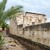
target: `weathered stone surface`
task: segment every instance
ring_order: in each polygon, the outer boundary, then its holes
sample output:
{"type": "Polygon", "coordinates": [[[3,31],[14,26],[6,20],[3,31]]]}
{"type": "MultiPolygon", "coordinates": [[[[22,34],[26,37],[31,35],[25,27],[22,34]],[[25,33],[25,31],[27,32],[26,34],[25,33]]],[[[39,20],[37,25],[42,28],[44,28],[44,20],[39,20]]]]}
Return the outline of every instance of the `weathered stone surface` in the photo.
{"type": "Polygon", "coordinates": [[[16,40],[15,40],[12,38],[6,36],[5,38],[4,36],[5,40],[5,44],[3,44],[2,50],[24,50],[24,48],[21,48],[24,46],[20,45],[20,43],[16,40]],[[15,41],[16,41],[16,42],[15,43],[15,41]]]}

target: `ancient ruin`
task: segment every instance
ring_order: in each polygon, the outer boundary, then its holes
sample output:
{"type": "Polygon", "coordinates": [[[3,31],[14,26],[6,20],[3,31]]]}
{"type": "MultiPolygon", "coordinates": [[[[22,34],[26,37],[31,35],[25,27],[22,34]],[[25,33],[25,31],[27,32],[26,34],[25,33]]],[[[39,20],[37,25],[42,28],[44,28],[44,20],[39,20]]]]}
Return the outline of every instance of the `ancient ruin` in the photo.
{"type": "Polygon", "coordinates": [[[45,14],[34,13],[30,12],[27,12],[18,17],[16,17],[16,20],[11,20],[10,23],[10,33],[14,35],[28,39],[30,39],[32,41],[37,42],[43,44],[47,46],[50,46],[50,37],[49,39],[50,33],[49,34],[50,30],[50,23],[49,22],[47,23],[46,21],[47,19],[45,14]]]}

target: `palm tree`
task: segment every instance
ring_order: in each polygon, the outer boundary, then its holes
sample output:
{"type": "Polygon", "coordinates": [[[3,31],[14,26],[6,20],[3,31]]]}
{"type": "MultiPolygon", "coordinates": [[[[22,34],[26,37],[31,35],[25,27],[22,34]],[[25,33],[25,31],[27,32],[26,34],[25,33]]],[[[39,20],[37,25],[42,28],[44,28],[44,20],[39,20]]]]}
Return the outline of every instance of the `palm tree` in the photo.
{"type": "Polygon", "coordinates": [[[17,15],[21,13],[22,11],[23,13],[23,9],[22,8],[24,7],[17,5],[19,6],[13,6],[7,10],[5,10],[6,5],[7,1],[8,0],[2,0],[4,1],[0,2],[0,25],[4,30],[3,24],[4,24],[6,19],[11,19],[16,17],[13,15],[17,14],[17,15]]]}
{"type": "MultiPolygon", "coordinates": [[[[24,7],[17,5],[19,6],[13,6],[7,10],[5,10],[6,5],[7,1],[8,0],[4,0],[0,2],[0,27],[2,27],[3,31],[6,26],[7,28],[7,24],[4,22],[8,19],[12,19],[17,17],[13,15],[17,14],[15,15],[17,15],[21,13],[22,12],[23,12],[22,8],[24,7]]],[[[1,48],[2,43],[3,45],[4,39],[3,41],[1,37],[3,36],[0,36],[0,50],[1,48]]]]}

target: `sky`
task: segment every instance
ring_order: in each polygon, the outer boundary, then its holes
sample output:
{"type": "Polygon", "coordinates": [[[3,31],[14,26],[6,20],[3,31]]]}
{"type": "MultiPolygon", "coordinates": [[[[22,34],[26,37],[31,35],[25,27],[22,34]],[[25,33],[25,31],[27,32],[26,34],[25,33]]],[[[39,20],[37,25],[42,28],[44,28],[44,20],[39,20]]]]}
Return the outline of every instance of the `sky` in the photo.
{"type": "MultiPolygon", "coordinates": [[[[46,14],[47,20],[47,22],[50,22],[50,0],[8,0],[6,5],[6,9],[8,9],[12,6],[18,5],[22,5],[24,8],[23,9],[27,12],[32,12],[39,13],[46,14]]],[[[2,0],[0,0],[0,1],[1,1],[2,0]]]]}

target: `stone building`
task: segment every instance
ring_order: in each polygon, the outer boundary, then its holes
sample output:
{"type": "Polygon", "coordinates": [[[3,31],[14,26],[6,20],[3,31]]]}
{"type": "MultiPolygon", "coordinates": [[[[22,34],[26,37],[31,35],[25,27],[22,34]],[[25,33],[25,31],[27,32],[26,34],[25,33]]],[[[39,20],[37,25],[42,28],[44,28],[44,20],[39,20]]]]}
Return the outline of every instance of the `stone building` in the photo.
{"type": "Polygon", "coordinates": [[[46,15],[44,14],[34,13],[30,12],[26,12],[24,16],[24,21],[23,22],[24,26],[36,25],[37,24],[46,23],[46,15]]]}
{"type": "Polygon", "coordinates": [[[16,14],[16,21],[17,25],[19,25],[23,24],[23,14],[25,13],[21,13],[21,14],[17,16],[16,14]]]}
{"type": "Polygon", "coordinates": [[[46,21],[46,15],[44,14],[36,13],[28,12],[24,12],[26,13],[21,13],[21,15],[17,16],[16,19],[17,25],[23,24],[24,28],[26,26],[39,24],[47,22],[46,21]]]}
{"type": "Polygon", "coordinates": [[[46,15],[42,14],[35,13],[27,12],[22,14],[18,16],[20,17],[16,17],[16,20],[12,20],[11,18],[10,25],[10,33],[14,35],[15,35],[28,39],[32,40],[32,41],[40,43],[45,45],[50,46],[50,23],[46,23],[46,15]],[[23,28],[23,26],[24,26],[24,27],[23,28]]]}
{"type": "Polygon", "coordinates": [[[38,25],[36,24],[46,23],[46,15],[44,14],[34,13],[30,12],[26,12],[24,13],[19,14],[21,15],[16,16],[16,17],[15,21],[14,19],[11,19],[10,24],[10,32],[14,34],[15,34],[19,33],[17,31],[17,26],[20,25],[18,26],[22,25],[24,27],[32,25],[38,25]]]}
{"type": "Polygon", "coordinates": [[[50,22],[46,23],[40,24],[28,26],[24,28],[24,38],[32,40],[32,41],[40,43],[47,46],[50,46],[50,22]]]}

